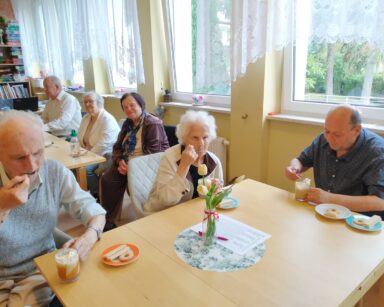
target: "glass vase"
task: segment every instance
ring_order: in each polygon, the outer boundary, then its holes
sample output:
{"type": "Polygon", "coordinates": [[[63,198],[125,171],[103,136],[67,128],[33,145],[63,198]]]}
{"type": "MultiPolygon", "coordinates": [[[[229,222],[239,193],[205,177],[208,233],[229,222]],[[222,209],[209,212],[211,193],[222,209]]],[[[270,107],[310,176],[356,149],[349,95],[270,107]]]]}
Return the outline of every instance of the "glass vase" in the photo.
{"type": "Polygon", "coordinates": [[[216,222],[218,218],[218,215],[215,209],[211,210],[206,209],[204,210],[203,229],[203,235],[204,245],[208,246],[213,244],[215,242],[216,238],[216,222]]]}

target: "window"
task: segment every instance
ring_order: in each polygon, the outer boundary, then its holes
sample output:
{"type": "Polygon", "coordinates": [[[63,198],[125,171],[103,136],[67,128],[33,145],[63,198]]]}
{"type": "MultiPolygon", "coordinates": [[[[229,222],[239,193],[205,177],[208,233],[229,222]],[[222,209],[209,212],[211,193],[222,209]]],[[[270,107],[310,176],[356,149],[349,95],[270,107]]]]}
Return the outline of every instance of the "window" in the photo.
{"type": "Polygon", "coordinates": [[[166,5],[166,23],[168,30],[168,44],[170,52],[171,79],[175,99],[191,101],[192,94],[202,94],[207,102],[229,103],[230,87],[230,34],[231,0],[213,0],[209,1],[193,0],[167,0],[166,5]]]}
{"type": "Polygon", "coordinates": [[[144,82],[143,68],[139,30],[136,3],[135,1],[114,0],[112,1],[108,1],[108,13],[111,59],[110,63],[111,67],[112,81],[116,91],[125,91],[128,89],[136,89],[138,81],[140,82],[144,82]]]}
{"type": "Polygon", "coordinates": [[[40,73],[57,75],[61,80],[69,80],[77,84],[84,84],[84,76],[83,61],[90,59],[104,59],[112,85],[116,87],[136,88],[138,83],[144,83],[144,75],[142,62],[141,47],[137,13],[136,0],[116,0],[102,1],[80,0],[57,0],[33,1],[13,0],[13,5],[16,16],[19,20],[22,42],[24,50],[24,59],[28,76],[39,77],[40,73]]]}
{"type": "Polygon", "coordinates": [[[334,105],[344,103],[356,105],[362,111],[363,119],[377,123],[384,118],[384,53],[366,41],[355,39],[340,39],[333,41],[311,39],[304,33],[309,28],[311,32],[316,25],[307,17],[312,15],[305,11],[307,7],[300,7],[300,1],[298,1],[296,16],[296,44],[285,49],[283,112],[306,115],[324,115],[334,105]]]}

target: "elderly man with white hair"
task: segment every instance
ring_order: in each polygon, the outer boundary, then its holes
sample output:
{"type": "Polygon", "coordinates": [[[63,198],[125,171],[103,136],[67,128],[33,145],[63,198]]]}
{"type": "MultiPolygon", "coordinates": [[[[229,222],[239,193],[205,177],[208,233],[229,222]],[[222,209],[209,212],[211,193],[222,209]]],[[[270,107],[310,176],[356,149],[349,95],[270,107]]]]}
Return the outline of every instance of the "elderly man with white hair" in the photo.
{"type": "MultiPolygon", "coordinates": [[[[115,118],[108,112],[104,108],[104,100],[102,96],[95,92],[91,91],[83,95],[83,101],[84,107],[87,113],[82,119],[78,133],[78,139],[81,146],[86,149],[99,155],[109,157],[111,156],[113,144],[115,143],[120,130],[120,128],[115,118]]],[[[89,189],[92,195],[98,196],[98,177],[95,173],[95,170],[99,168],[99,164],[94,164],[86,167],[87,171],[87,180],[89,189]]]]}
{"type": "Polygon", "coordinates": [[[81,119],[81,107],[77,99],[62,89],[62,85],[59,78],[55,76],[48,76],[43,80],[44,90],[49,99],[41,116],[45,125],[44,129],[57,136],[69,136],[72,129],[73,130],[78,130],[81,119]]]}
{"type": "Polygon", "coordinates": [[[180,143],[166,150],[160,162],[159,169],[147,202],[144,206],[144,213],[147,215],[167,208],[189,200],[198,196],[197,188],[198,180],[203,177],[198,174],[198,166],[204,163],[207,167],[207,173],[206,178],[214,178],[223,181],[223,172],[221,163],[218,157],[208,150],[209,143],[216,137],[216,126],[214,117],[203,111],[187,111],[181,118],[180,122],[176,128],[176,135],[180,143]]]}
{"type": "Polygon", "coordinates": [[[0,251],[0,306],[47,306],[52,298],[52,292],[40,272],[36,268],[32,259],[55,249],[55,242],[52,234],[57,222],[59,210],[62,206],[75,218],[80,219],[86,228],[83,234],[65,243],[63,247],[71,247],[77,249],[81,260],[85,260],[92,247],[100,237],[105,221],[105,211],[90,195],[79,187],[72,172],[57,162],[44,159],[44,146],[43,123],[39,117],[31,113],[11,110],[0,117],[0,251]]]}

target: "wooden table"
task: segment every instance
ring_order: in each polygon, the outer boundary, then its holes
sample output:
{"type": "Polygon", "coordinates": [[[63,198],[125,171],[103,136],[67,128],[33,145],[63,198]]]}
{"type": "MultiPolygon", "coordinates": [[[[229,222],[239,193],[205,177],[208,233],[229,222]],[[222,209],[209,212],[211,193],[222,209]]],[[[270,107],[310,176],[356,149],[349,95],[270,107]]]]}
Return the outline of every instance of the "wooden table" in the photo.
{"type": "Polygon", "coordinates": [[[266,252],[262,259],[252,267],[235,272],[221,273],[203,271],[192,267],[182,261],[174,252],[173,244],[176,237],[182,230],[201,221],[202,217],[203,199],[197,199],[125,225],[103,235],[103,239],[96,245],[89,258],[82,268],[80,279],[72,284],[61,284],[57,278],[52,253],[36,258],[36,263],[57,295],[66,306],[124,306],[128,305],[139,306],[353,306],[382,275],[384,270],[384,232],[372,233],[364,233],[351,228],[342,221],[329,220],[315,214],[313,206],[295,201],[291,193],[251,180],[246,180],[235,186],[232,195],[241,201],[237,209],[220,212],[272,235],[266,242],[266,252]],[[140,259],[126,267],[112,268],[103,265],[98,257],[104,249],[113,243],[132,242],[140,248],[140,259]]]}
{"type": "Polygon", "coordinates": [[[86,171],[85,166],[104,162],[106,159],[102,156],[100,156],[92,152],[88,152],[84,155],[75,158],[70,156],[70,144],[63,139],[48,133],[45,133],[45,143],[48,144],[52,143],[52,145],[47,146],[45,149],[45,158],[55,160],[61,162],[65,166],[70,169],[74,169],[76,173],[77,180],[82,189],[87,190],[87,182],[86,171]]]}

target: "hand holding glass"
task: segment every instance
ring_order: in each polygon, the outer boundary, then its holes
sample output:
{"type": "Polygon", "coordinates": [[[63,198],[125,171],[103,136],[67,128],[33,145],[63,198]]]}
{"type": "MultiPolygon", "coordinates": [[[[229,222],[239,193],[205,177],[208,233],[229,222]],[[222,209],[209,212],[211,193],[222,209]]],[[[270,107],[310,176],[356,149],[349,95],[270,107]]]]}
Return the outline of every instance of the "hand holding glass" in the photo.
{"type": "Polygon", "coordinates": [[[305,178],[303,179],[299,179],[295,181],[295,199],[299,201],[306,201],[308,190],[309,192],[310,186],[310,180],[309,178],[305,178]]]}

